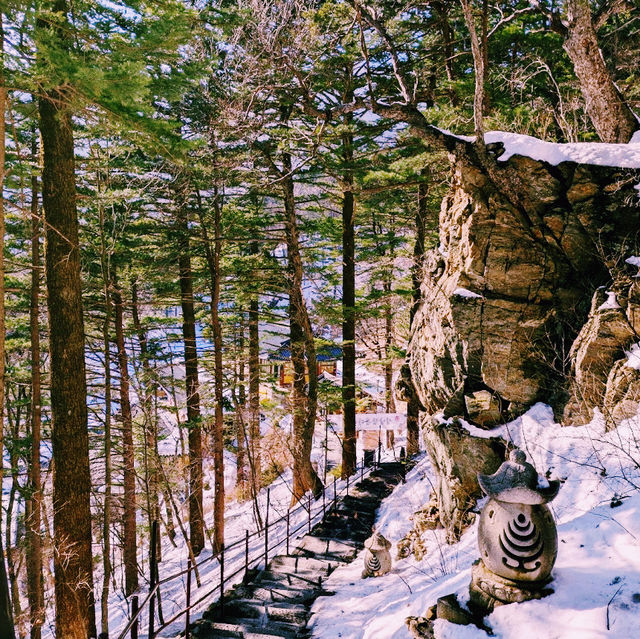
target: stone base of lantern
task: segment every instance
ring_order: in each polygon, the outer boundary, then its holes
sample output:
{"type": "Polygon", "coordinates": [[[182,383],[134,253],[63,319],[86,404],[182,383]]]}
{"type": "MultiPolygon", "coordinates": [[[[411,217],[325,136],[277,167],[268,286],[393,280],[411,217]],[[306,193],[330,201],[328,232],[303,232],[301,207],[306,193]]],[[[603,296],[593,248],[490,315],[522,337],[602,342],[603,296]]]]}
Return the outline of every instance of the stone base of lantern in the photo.
{"type": "Polygon", "coordinates": [[[488,614],[497,606],[544,598],[555,591],[548,586],[553,579],[535,582],[526,582],[509,580],[494,573],[487,569],[481,559],[472,564],[472,578],[470,586],[470,605],[478,614],[488,614]]]}

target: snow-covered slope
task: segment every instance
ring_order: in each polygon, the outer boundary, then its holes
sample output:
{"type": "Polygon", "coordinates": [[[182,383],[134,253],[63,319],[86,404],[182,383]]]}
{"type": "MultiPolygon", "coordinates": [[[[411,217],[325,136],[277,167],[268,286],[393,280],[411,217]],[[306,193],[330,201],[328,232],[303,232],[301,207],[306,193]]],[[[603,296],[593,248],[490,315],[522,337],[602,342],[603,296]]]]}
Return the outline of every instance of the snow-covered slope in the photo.
{"type": "MultiPolygon", "coordinates": [[[[499,639],[632,639],[640,636],[640,453],[640,419],[628,420],[615,431],[605,433],[603,419],[598,415],[590,425],[575,428],[556,425],[549,406],[537,404],[526,414],[498,430],[504,437],[523,448],[540,473],[548,471],[565,480],[559,495],[551,505],[558,522],[559,546],[558,560],[553,572],[555,593],[545,599],[497,608],[486,620],[499,639]]],[[[422,616],[439,597],[455,591],[462,602],[467,599],[471,565],[478,556],[475,526],[466,531],[458,545],[445,545],[441,531],[428,532],[428,555],[419,563],[412,558],[396,561],[391,573],[381,578],[361,580],[361,561],[336,571],[326,586],[338,593],[333,597],[319,599],[314,606],[314,636],[323,639],[401,639],[409,636],[405,623],[406,616],[422,616]]],[[[407,485],[400,485],[384,503],[378,517],[378,528],[391,542],[397,542],[412,527],[408,515],[426,501],[432,479],[428,461],[424,458],[409,476],[407,485]]],[[[435,639],[484,639],[489,635],[474,626],[463,628],[438,619],[435,624],[435,639]]]]}

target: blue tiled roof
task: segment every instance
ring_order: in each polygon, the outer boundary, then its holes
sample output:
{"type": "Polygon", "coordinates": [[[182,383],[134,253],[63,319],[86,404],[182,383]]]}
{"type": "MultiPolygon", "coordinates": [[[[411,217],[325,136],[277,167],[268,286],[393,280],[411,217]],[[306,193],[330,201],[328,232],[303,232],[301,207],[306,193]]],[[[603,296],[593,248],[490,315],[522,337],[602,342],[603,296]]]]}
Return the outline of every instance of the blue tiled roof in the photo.
{"type": "MultiPolygon", "coordinates": [[[[339,360],[342,356],[342,350],[340,346],[329,344],[318,346],[316,354],[316,358],[318,362],[339,360]]],[[[288,361],[291,359],[290,338],[281,343],[278,349],[269,354],[269,360],[276,361],[288,361]]]]}

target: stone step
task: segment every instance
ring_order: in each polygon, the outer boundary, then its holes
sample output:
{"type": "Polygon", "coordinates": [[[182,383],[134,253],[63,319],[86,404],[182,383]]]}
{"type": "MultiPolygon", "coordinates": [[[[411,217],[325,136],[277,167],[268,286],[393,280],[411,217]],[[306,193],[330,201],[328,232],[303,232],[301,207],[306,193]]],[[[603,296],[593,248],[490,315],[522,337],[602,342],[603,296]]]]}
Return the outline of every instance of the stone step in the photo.
{"type": "Polygon", "coordinates": [[[280,633],[277,629],[262,628],[256,631],[251,623],[206,622],[197,632],[195,628],[191,631],[197,639],[292,639],[298,634],[284,630],[280,633]]]}
{"type": "Polygon", "coordinates": [[[284,602],[268,602],[258,599],[233,599],[225,602],[224,609],[225,619],[229,616],[245,618],[256,620],[266,618],[271,621],[282,622],[295,625],[304,626],[308,618],[308,610],[304,605],[296,603],[284,602]]]}
{"type": "Polygon", "coordinates": [[[252,592],[250,598],[264,601],[268,603],[278,602],[301,603],[312,602],[318,595],[321,591],[317,588],[293,588],[287,587],[281,584],[270,584],[266,583],[255,587],[252,592]]]}
{"type": "Polygon", "coordinates": [[[306,631],[306,624],[293,624],[274,620],[265,617],[257,619],[229,616],[225,618],[225,623],[234,625],[242,631],[244,637],[250,637],[253,635],[266,635],[272,637],[291,639],[301,636],[306,631]]]}
{"type": "Polygon", "coordinates": [[[329,575],[339,562],[335,560],[320,559],[313,557],[308,557],[300,555],[277,555],[271,561],[268,568],[273,572],[281,572],[319,576],[323,577],[329,575]]]}
{"type": "Polygon", "coordinates": [[[270,570],[263,570],[255,582],[260,585],[265,582],[272,584],[281,584],[290,587],[312,588],[321,589],[322,576],[318,576],[316,573],[307,574],[299,572],[298,573],[280,572],[274,572],[270,570]]]}
{"type": "Polygon", "coordinates": [[[319,537],[311,535],[305,535],[297,544],[292,554],[313,555],[317,558],[322,558],[337,559],[344,562],[351,562],[355,557],[359,549],[355,544],[351,544],[331,538],[319,537]]]}

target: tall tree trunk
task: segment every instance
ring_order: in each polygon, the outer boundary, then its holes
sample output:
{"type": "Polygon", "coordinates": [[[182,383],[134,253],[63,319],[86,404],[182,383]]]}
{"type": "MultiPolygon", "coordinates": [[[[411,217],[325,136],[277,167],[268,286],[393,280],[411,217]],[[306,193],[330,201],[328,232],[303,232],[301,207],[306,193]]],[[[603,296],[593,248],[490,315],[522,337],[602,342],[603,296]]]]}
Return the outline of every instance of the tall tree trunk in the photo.
{"type": "Polygon", "coordinates": [[[105,307],[103,326],[103,341],[105,401],[105,414],[103,443],[104,459],[104,489],[102,530],[103,540],[103,576],[101,596],[101,625],[102,633],[108,633],[109,623],[109,616],[108,603],[112,570],[111,557],[112,493],[112,442],[111,413],[112,409],[110,328],[111,316],[110,268],[106,248],[106,243],[104,233],[104,221],[103,208],[100,207],[101,222],[103,291],[105,307]]]}
{"type": "Polygon", "coordinates": [[[241,313],[239,322],[237,338],[235,341],[237,348],[235,362],[237,373],[238,397],[238,407],[236,411],[235,430],[237,444],[236,467],[236,487],[239,500],[245,501],[247,492],[247,476],[245,418],[246,412],[246,394],[245,383],[246,379],[245,372],[245,320],[244,313],[241,313]]]}
{"type": "Polygon", "coordinates": [[[138,589],[138,583],[136,513],[135,466],[133,439],[133,429],[129,385],[128,358],[125,345],[124,328],[124,313],[122,295],[114,268],[112,273],[115,329],[117,353],[120,381],[120,408],[122,428],[124,488],[124,550],[123,555],[125,571],[125,593],[128,597],[138,589]]]}
{"type": "MultiPolygon", "coordinates": [[[[487,58],[487,54],[483,46],[484,40],[481,33],[479,38],[472,9],[470,3],[474,0],[460,0],[462,7],[466,25],[470,35],[471,47],[474,65],[475,77],[474,106],[474,125],[476,138],[476,142],[480,144],[484,143],[484,135],[483,118],[486,100],[485,89],[485,75],[486,71],[485,62],[487,58]]],[[[483,25],[485,22],[485,17],[487,14],[487,5],[486,0],[483,0],[483,25]]]]}
{"type": "MultiPolygon", "coordinates": [[[[41,628],[44,621],[44,597],[41,525],[42,511],[42,489],[40,455],[42,414],[41,395],[40,330],[39,320],[41,265],[40,252],[40,225],[38,199],[38,178],[35,171],[31,178],[31,277],[30,307],[31,391],[31,458],[29,468],[29,515],[26,519],[26,558],[27,584],[30,615],[31,639],[41,639],[41,628]]],[[[32,162],[37,163],[37,135],[34,127],[32,131],[32,162]]]]}
{"type": "Polygon", "coordinates": [[[285,231],[287,247],[291,359],[294,371],[293,396],[294,463],[293,474],[292,504],[298,501],[308,490],[312,490],[315,496],[320,495],[324,486],[311,464],[310,457],[317,410],[318,375],[314,337],[302,290],[303,278],[303,265],[300,251],[292,170],[291,155],[285,152],[282,156],[283,172],[281,182],[283,190],[285,214],[285,231]],[[305,378],[308,374],[308,384],[305,378]]]}
{"type": "MultiPolygon", "coordinates": [[[[342,158],[344,165],[342,178],[343,186],[342,206],[343,266],[342,319],[343,356],[342,379],[342,393],[344,424],[344,437],[342,451],[342,477],[347,478],[355,472],[356,464],[356,361],[355,330],[356,326],[355,303],[355,213],[353,187],[354,182],[353,159],[353,134],[350,128],[354,117],[350,114],[344,117],[345,132],[342,137],[342,158]]],[[[345,103],[351,101],[353,97],[351,68],[345,78],[345,103]]]]}
{"type": "MultiPolygon", "coordinates": [[[[87,394],[84,352],[84,332],[75,184],[74,149],[71,114],[67,107],[67,97],[63,89],[55,88],[40,93],[38,102],[44,158],[42,182],[46,230],[46,266],[50,336],[52,447],[54,467],[53,493],[55,550],[54,555],[56,605],[56,635],[68,639],[85,639],[96,635],[93,587],[90,502],[91,490],[88,437],[87,394]]],[[[47,41],[56,40],[64,47],[69,33],[66,18],[68,8],[65,0],[56,0],[53,4],[54,13],[47,14],[47,19],[38,19],[38,28],[45,32],[47,41]]]]}
{"type": "Polygon", "coordinates": [[[385,326],[385,362],[384,366],[385,386],[385,409],[387,413],[395,413],[396,408],[395,404],[393,387],[393,314],[390,297],[391,293],[391,279],[384,281],[384,288],[386,295],[386,301],[384,310],[385,326]]]}
{"type": "Polygon", "coordinates": [[[565,34],[564,48],[571,60],[585,100],[587,113],[602,141],[612,143],[628,143],[634,132],[640,128],[638,121],[618,90],[609,71],[606,66],[599,47],[593,23],[589,0],[566,0],[567,20],[566,28],[559,27],[565,34]]]}
{"type": "MultiPolygon", "coordinates": [[[[251,485],[252,499],[256,497],[261,485],[260,412],[260,397],[259,393],[260,379],[260,371],[259,350],[260,346],[259,335],[259,298],[257,294],[253,293],[250,300],[248,324],[249,322],[249,390],[248,394],[249,410],[249,444],[248,448],[251,479],[251,485]]],[[[252,254],[257,254],[258,250],[257,245],[253,243],[251,249],[252,254]]]]}
{"type": "Polygon", "coordinates": [[[456,107],[459,103],[459,98],[453,85],[456,78],[455,69],[453,63],[455,51],[454,44],[454,35],[450,25],[448,13],[451,3],[440,1],[430,3],[437,15],[439,27],[443,42],[444,56],[444,65],[446,77],[449,84],[446,90],[452,105],[456,107]]]}
{"type": "Polygon", "coordinates": [[[201,225],[210,280],[211,309],[210,307],[214,350],[215,407],[214,416],[213,445],[215,487],[214,494],[214,531],[215,553],[221,550],[224,543],[224,478],[223,437],[224,433],[223,412],[223,373],[222,350],[222,331],[219,315],[220,293],[220,260],[222,248],[221,225],[221,204],[219,200],[220,196],[216,185],[214,196],[214,247],[212,251],[207,228],[201,207],[199,208],[201,225]]]}
{"type": "MultiPolygon", "coordinates": [[[[144,436],[145,440],[144,453],[145,491],[147,502],[148,522],[150,531],[154,521],[160,521],[159,494],[158,452],[157,443],[157,422],[154,417],[153,400],[154,387],[146,332],[143,328],[140,318],[137,286],[137,282],[134,278],[131,286],[132,308],[132,318],[140,349],[140,357],[143,372],[141,385],[143,396],[142,400],[144,416],[144,436]]],[[[161,559],[160,549],[161,551],[160,535],[158,535],[157,556],[159,562],[161,559]]]]}
{"type": "MultiPolygon", "coordinates": [[[[420,303],[425,251],[425,234],[426,230],[428,185],[421,182],[418,187],[418,198],[415,222],[416,237],[414,246],[413,263],[411,268],[412,290],[412,303],[410,311],[410,330],[413,325],[414,319],[420,303]]],[[[410,456],[419,453],[419,416],[421,404],[413,388],[409,394],[407,406],[407,454],[410,456]]],[[[425,177],[428,173],[427,169],[423,169],[421,176],[425,177]]]]}
{"type": "Polygon", "coordinates": [[[12,536],[14,506],[19,510],[20,488],[18,480],[19,472],[19,464],[18,449],[14,442],[19,442],[22,418],[22,408],[25,398],[25,386],[17,386],[15,416],[11,421],[10,414],[10,400],[7,393],[6,398],[7,404],[6,408],[11,439],[14,444],[10,449],[9,456],[11,475],[11,487],[6,511],[7,517],[5,526],[8,574],[13,612],[19,637],[25,637],[24,626],[18,584],[18,571],[16,565],[16,561],[20,553],[18,546],[18,532],[14,543],[12,536]]]}
{"type": "MultiPolygon", "coordinates": [[[[4,200],[3,194],[5,171],[5,134],[6,130],[5,119],[5,113],[7,105],[7,92],[4,79],[4,33],[2,25],[3,12],[0,12],[0,482],[4,474],[3,472],[4,417],[5,378],[5,316],[4,299],[5,295],[4,278],[4,247],[5,225],[4,200]]],[[[2,546],[2,539],[0,534],[0,639],[14,639],[14,631],[9,590],[2,546]]],[[[0,489],[0,527],[2,523],[2,493],[0,489]]]]}
{"type": "Polygon", "coordinates": [[[178,211],[179,274],[183,320],[184,357],[186,374],[187,420],[189,451],[189,510],[190,542],[194,555],[199,554],[204,547],[202,445],[201,423],[195,317],[190,250],[189,231],[186,211],[182,208],[178,211]]]}

